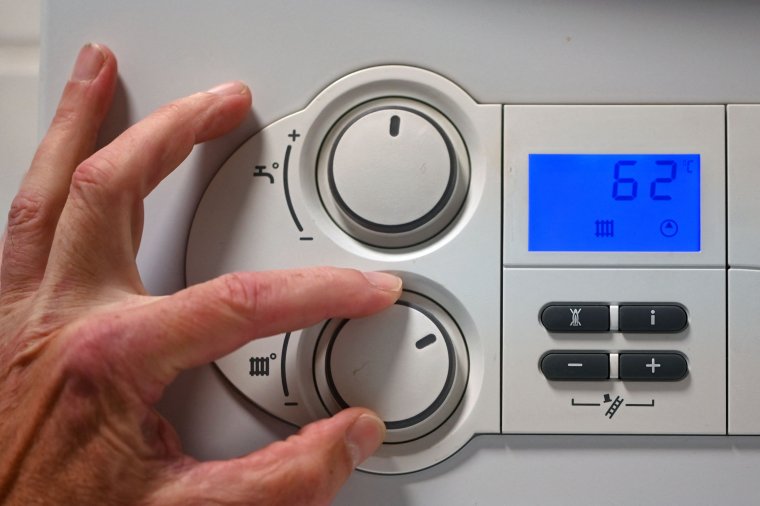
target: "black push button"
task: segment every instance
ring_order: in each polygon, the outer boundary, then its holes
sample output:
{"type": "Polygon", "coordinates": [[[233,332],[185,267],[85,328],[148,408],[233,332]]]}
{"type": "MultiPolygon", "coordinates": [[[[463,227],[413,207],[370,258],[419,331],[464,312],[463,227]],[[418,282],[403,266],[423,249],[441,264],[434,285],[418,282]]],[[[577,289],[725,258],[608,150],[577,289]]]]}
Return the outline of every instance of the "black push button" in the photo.
{"type": "Polygon", "coordinates": [[[685,311],[680,305],[620,305],[619,310],[619,330],[623,332],[677,332],[683,330],[687,324],[687,316],[685,311]]]}
{"type": "Polygon", "coordinates": [[[541,314],[541,322],[547,330],[554,332],[603,332],[609,330],[609,307],[601,305],[550,305],[545,307],[541,314]]]}
{"type": "Polygon", "coordinates": [[[541,370],[547,379],[552,380],[605,380],[609,378],[609,355],[605,353],[548,353],[543,358],[540,365],[541,370]]]}
{"type": "Polygon", "coordinates": [[[675,381],[683,379],[688,374],[688,367],[686,359],[683,355],[676,353],[624,353],[619,355],[619,376],[621,380],[648,381],[675,381]]]}

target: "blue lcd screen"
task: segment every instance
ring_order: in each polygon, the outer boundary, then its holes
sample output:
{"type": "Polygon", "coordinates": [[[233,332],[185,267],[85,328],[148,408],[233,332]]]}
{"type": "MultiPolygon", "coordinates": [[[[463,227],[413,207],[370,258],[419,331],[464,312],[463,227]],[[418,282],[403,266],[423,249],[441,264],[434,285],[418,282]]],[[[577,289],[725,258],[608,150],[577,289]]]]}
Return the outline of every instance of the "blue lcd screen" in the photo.
{"type": "Polygon", "coordinates": [[[700,252],[700,154],[529,154],[529,251],[640,252],[700,252]]]}

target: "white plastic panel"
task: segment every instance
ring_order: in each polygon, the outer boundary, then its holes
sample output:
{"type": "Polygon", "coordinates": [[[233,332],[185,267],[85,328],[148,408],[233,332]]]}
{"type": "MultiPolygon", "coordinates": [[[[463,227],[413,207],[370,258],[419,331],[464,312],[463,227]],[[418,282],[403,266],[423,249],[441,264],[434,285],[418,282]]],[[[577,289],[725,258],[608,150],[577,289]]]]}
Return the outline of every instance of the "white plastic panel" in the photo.
{"type": "Polygon", "coordinates": [[[728,362],[729,366],[728,379],[729,383],[728,394],[728,424],[730,434],[760,434],[760,325],[757,318],[760,313],[760,270],[730,269],[728,277],[729,294],[728,319],[728,362]]]}
{"type": "Polygon", "coordinates": [[[727,181],[729,194],[728,205],[728,242],[729,264],[733,267],[743,267],[760,268],[760,233],[758,227],[758,217],[760,217],[760,199],[757,194],[760,186],[760,105],[729,105],[728,110],[728,162],[727,181]]]}
{"type": "MultiPolygon", "coordinates": [[[[318,264],[335,264],[363,269],[392,271],[404,277],[405,288],[429,298],[446,311],[463,336],[469,361],[469,371],[462,367],[457,393],[446,410],[436,411],[434,433],[415,435],[414,441],[386,445],[362,467],[380,473],[412,472],[447,458],[477,433],[499,432],[500,224],[501,192],[499,162],[501,106],[479,105],[448,80],[424,70],[396,65],[359,71],[340,80],[322,92],[307,108],[274,123],[246,141],[226,162],[209,185],[196,211],[189,237],[186,264],[188,283],[193,284],[232,271],[278,269],[318,264]],[[334,123],[359,104],[387,97],[400,97],[425,103],[457,125],[471,169],[467,198],[452,224],[423,244],[401,249],[375,248],[357,241],[332,220],[319,191],[315,167],[323,141],[334,123]]],[[[224,374],[251,400],[286,421],[299,424],[329,415],[320,402],[313,380],[314,349],[322,324],[294,335],[285,365],[290,397],[281,384],[282,351],[285,336],[274,338],[274,349],[251,343],[218,362],[224,374]],[[269,363],[269,376],[252,369],[269,363]],[[299,357],[292,368],[290,356],[299,357]]],[[[458,359],[463,361],[465,353],[460,349],[458,359]]]]}
{"type": "Polygon", "coordinates": [[[692,434],[722,434],[726,433],[725,286],[725,271],[720,269],[504,269],[503,431],[507,433],[692,434]],[[688,312],[689,324],[684,331],[676,333],[550,333],[539,322],[539,312],[545,304],[556,301],[605,303],[609,304],[666,302],[682,304],[688,312]],[[538,368],[540,358],[548,351],[596,351],[614,353],[641,351],[677,352],[687,356],[689,375],[681,381],[548,381],[538,368]],[[623,401],[616,412],[607,412],[616,400],[623,401]]]}
{"type": "Polygon", "coordinates": [[[728,413],[730,434],[760,434],[760,369],[757,364],[760,357],[760,328],[757,317],[760,312],[758,297],[760,290],[760,233],[758,229],[758,217],[760,213],[760,200],[757,195],[760,180],[760,105],[729,105],[728,110],[728,161],[727,180],[729,196],[728,203],[728,247],[730,268],[728,278],[729,302],[728,310],[729,398],[728,413]]]}

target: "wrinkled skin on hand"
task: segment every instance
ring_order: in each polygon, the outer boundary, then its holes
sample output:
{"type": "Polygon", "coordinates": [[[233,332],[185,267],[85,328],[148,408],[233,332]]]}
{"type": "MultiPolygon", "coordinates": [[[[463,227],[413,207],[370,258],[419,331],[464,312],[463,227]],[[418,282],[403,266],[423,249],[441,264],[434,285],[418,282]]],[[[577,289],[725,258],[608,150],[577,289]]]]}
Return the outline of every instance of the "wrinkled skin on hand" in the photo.
{"type": "Polygon", "coordinates": [[[174,429],[152,408],[179,371],[203,364],[229,353],[251,339],[311,325],[329,317],[360,317],[386,308],[400,296],[401,280],[390,275],[324,267],[291,271],[229,274],[165,297],[147,295],[134,262],[142,230],[143,198],[189,154],[194,144],[220,136],[239,124],[251,106],[250,90],[237,81],[186,97],[161,108],[94,153],[97,132],[111,102],[117,75],[115,55],[105,46],[87,45],[81,51],[53,121],[12,204],[5,233],[0,274],[0,503],[11,505],[327,504],[354,468],[377,448],[385,434],[381,421],[367,409],[353,408],[308,426],[289,439],[237,459],[220,462],[199,462],[183,454],[174,429]]]}

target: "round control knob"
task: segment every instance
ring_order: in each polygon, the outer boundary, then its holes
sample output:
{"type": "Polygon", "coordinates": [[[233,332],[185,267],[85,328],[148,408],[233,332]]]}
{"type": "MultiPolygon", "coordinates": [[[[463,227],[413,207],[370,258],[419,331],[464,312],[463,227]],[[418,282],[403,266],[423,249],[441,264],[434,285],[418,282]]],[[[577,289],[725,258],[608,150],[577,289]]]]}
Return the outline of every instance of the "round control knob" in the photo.
{"type": "Polygon", "coordinates": [[[388,430],[386,442],[402,442],[418,438],[436,429],[452,414],[463,395],[468,370],[466,346],[457,326],[445,311],[429,299],[406,291],[404,297],[388,310],[368,318],[330,321],[320,335],[315,358],[315,369],[319,394],[328,411],[332,413],[351,406],[359,406],[371,408],[383,419],[388,430]]]}
{"type": "Polygon", "coordinates": [[[321,198],[330,215],[345,232],[363,242],[380,247],[405,247],[428,240],[442,230],[453,220],[463,203],[469,181],[469,169],[464,145],[457,131],[441,113],[417,101],[401,99],[383,99],[363,105],[348,114],[330,131],[320,156],[318,181],[321,198]]]}
{"type": "Polygon", "coordinates": [[[392,233],[413,230],[433,218],[451,197],[457,175],[455,154],[448,136],[428,117],[412,109],[388,106],[364,113],[343,129],[333,145],[328,164],[328,175],[331,194],[343,211],[355,221],[368,229],[392,233]]]}

